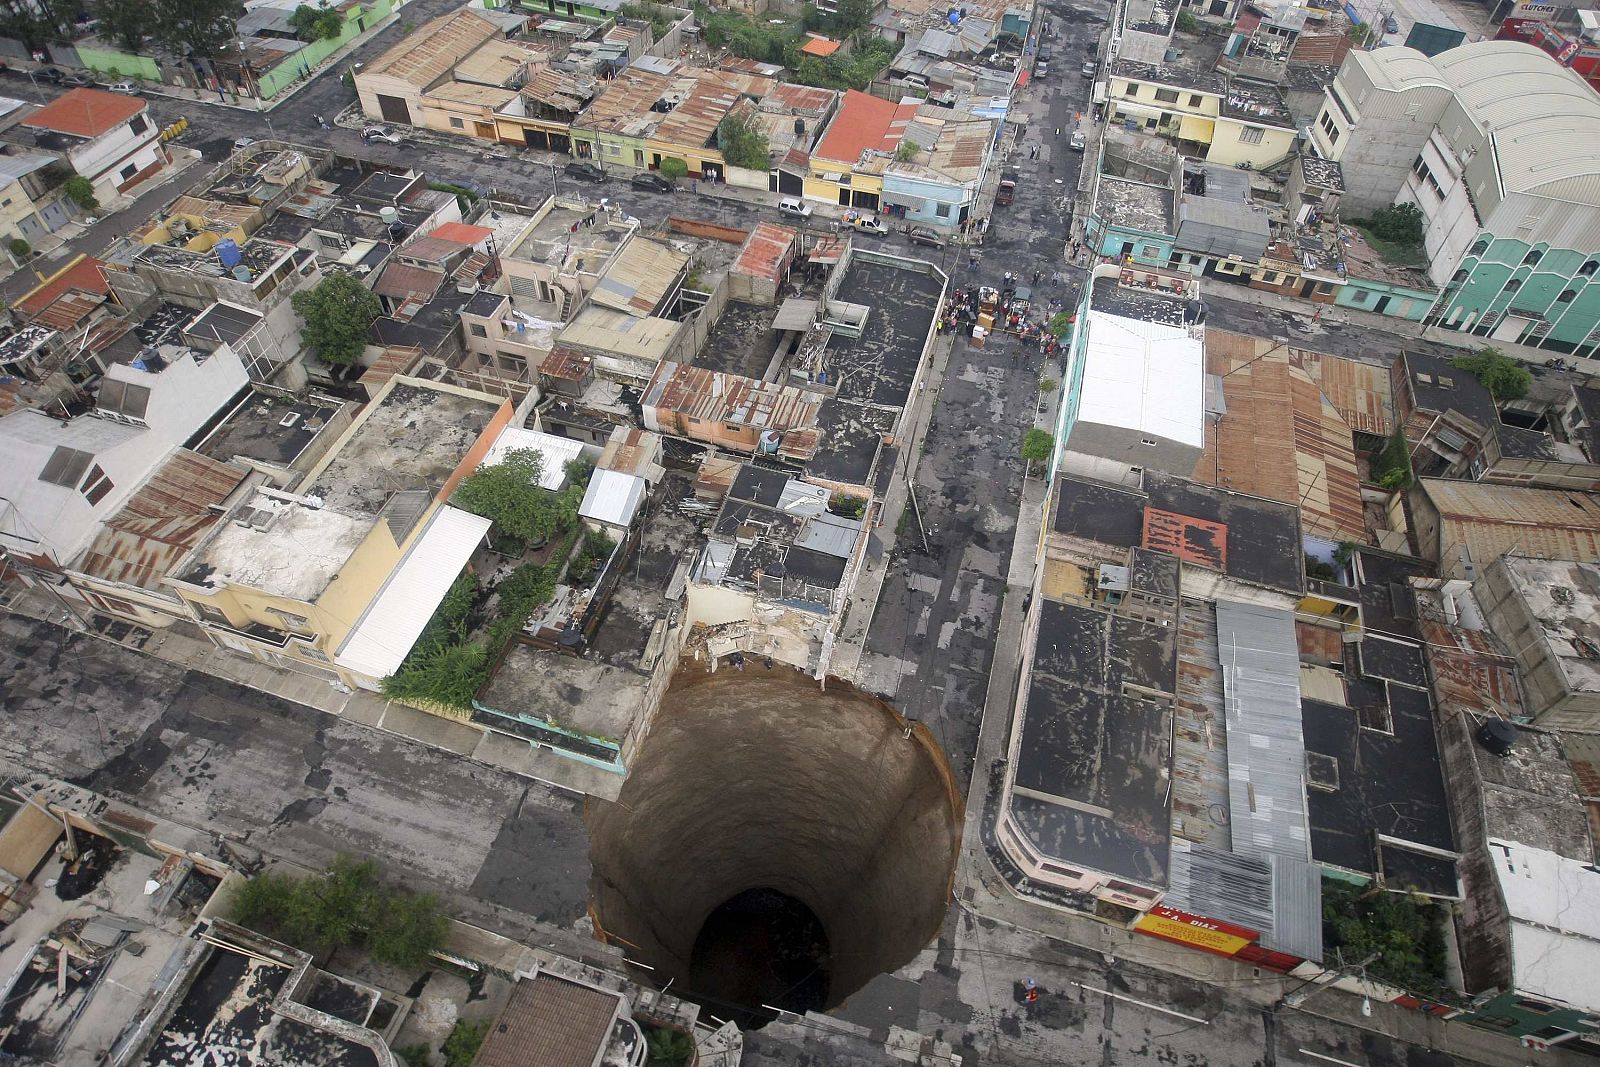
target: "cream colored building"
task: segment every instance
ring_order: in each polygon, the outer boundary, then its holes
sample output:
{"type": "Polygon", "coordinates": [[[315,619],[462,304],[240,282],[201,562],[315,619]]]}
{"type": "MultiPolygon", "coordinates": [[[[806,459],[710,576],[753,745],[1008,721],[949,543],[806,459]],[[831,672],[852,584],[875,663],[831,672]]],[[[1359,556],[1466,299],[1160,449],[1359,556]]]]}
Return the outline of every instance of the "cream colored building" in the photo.
{"type": "MultiPolygon", "coordinates": [[[[1293,119],[1274,86],[1204,70],[1157,66],[1120,59],[1114,63],[1103,91],[1108,123],[1135,126],[1170,138],[1213,163],[1269,169],[1288,157],[1297,139],[1293,119]]],[[[1100,86],[1096,86],[1096,100],[1101,98],[1100,86]]]]}
{"type": "Polygon", "coordinates": [[[167,577],[196,622],[218,644],[282,668],[332,676],[347,685],[376,689],[382,678],[397,669],[448,588],[487,533],[488,521],[445,504],[453,490],[481,461],[514,414],[509,400],[454,386],[397,376],[389,381],[327,455],[291,493],[258,486],[167,577]]]}

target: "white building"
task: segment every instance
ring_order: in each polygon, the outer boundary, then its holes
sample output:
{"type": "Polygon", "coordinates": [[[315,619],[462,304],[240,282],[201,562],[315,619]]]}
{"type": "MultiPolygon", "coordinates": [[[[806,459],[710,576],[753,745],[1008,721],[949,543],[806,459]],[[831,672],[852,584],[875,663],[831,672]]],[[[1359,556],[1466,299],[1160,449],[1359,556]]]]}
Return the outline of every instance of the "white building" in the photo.
{"type": "Polygon", "coordinates": [[[1185,320],[1185,301],[1124,290],[1108,277],[1096,281],[1086,314],[1080,315],[1081,344],[1075,345],[1067,369],[1067,400],[1060,467],[1066,471],[1112,482],[1136,481],[1142,470],[1155,470],[1191,476],[1205,448],[1204,349],[1199,326],[1185,320]]]}
{"type": "Polygon", "coordinates": [[[0,417],[0,509],[0,547],[48,571],[66,565],[85,548],[104,520],[116,512],[159,466],[248,385],[248,377],[239,358],[226,345],[213,353],[176,349],[183,354],[158,362],[159,370],[114,364],[100,382],[95,408],[69,419],[29,408],[0,417]]]}
{"type": "Polygon", "coordinates": [[[1600,97],[1582,79],[1538,48],[1515,42],[1489,41],[1458,46],[1431,58],[1402,46],[1349,53],[1310,132],[1316,153],[1340,163],[1344,176],[1343,217],[1358,218],[1393,203],[1415,203],[1425,219],[1425,245],[1432,282],[1442,289],[1425,321],[1494,339],[1586,354],[1600,344],[1600,285],[1593,284],[1600,266],[1600,97]]]}
{"type": "Polygon", "coordinates": [[[171,159],[159,140],[159,129],[149,115],[147,103],[138,97],[78,87],[67,92],[23,120],[21,125],[31,132],[35,145],[62,154],[76,174],[90,180],[101,203],[110,200],[165,166],[171,159]]]}

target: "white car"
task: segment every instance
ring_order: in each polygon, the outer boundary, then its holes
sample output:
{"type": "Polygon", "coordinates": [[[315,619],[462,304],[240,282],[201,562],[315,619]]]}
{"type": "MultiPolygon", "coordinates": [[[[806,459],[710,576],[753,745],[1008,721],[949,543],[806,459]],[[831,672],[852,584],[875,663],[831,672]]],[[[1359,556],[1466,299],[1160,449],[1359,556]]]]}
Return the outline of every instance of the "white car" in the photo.
{"type": "Polygon", "coordinates": [[[390,126],[368,126],[363,128],[361,132],[364,139],[370,141],[377,141],[397,146],[404,143],[404,138],[390,126]]]}
{"type": "Polygon", "coordinates": [[[1072,134],[1069,141],[1069,147],[1071,151],[1082,152],[1086,149],[1086,138],[1084,133],[1080,130],[1075,130],[1072,134]]]}
{"type": "Polygon", "coordinates": [[[253,137],[244,136],[237,138],[233,143],[234,150],[242,150],[256,143],[253,137]]]}

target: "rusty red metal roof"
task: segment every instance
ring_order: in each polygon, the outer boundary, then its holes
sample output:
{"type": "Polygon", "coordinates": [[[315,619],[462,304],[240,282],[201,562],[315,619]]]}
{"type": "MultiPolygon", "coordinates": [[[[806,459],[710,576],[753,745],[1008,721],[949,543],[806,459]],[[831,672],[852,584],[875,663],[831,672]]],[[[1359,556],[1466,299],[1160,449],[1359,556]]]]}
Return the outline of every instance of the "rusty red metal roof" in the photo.
{"type": "Polygon", "coordinates": [[[379,296],[402,299],[414,294],[422,294],[431,298],[445,278],[443,272],[401,263],[390,263],[372,289],[379,296]]]}
{"type": "Polygon", "coordinates": [[[436,227],[428,236],[464,246],[475,246],[493,236],[493,229],[459,222],[449,222],[436,227]]]}
{"type": "Polygon", "coordinates": [[[162,577],[185,556],[223,515],[218,507],[249,476],[249,467],[219,461],[181,448],[106,522],[77,565],[77,571],[101,579],[144,588],[157,588],[162,577]]]}
{"type": "Polygon", "coordinates": [[[593,357],[563,346],[557,346],[543,361],[540,368],[541,374],[557,379],[573,381],[582,381],[592,373],[593,357]]]}
{"type": "Polygon", "coordinates": [[[790,228],[764,222],[757,225],[749,234],[732,267],[732,273],[781,282],[788,264],[792,257],[796,232],[790,228]]]}
{"type": "Polygon", "coordinates": [[[1143,547],[1176,556],[1181,559],[1221,571],[1226,571],[1227,546],[1227,526],[1215,522],[1147,506],[1144,517],[1143,547]]]}
{"type": "Polygon", "coordinates": [[[17,311],[30,319],[68,292],[75,291],[106,296],[110,294],[110,287],[105,275],[103,262],[90,256],[82,256],[19,298],[15,305],[17,311]]]}
{"type": "Polygon", "coordinates": [[[798,449],[806,459],[815,451],[815,431],[820,405],[814,394],[798,389],[727,373],[665,361],[658,366],[643,394],[642,407],[655,411],[663,423],[676,423],[676,418],[661,419],[661,412],[711,423],[732,424],[785,432],[784,449],[798,449]],[[810,448],[804,444],[809,430],[810,448]]]}

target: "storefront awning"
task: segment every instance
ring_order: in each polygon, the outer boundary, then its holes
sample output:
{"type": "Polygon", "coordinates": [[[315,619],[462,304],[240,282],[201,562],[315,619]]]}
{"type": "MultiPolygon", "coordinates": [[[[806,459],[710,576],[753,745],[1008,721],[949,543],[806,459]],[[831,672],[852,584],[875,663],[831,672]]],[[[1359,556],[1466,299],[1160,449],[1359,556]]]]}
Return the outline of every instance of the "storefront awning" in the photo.
{"type": "Polygon", "coordinates": [[[881,204],[885,207],[898,207],[913,212],[921,212],[925,211],[927,203],[926,199],[886,191],[881,196],[881,204]]]}

